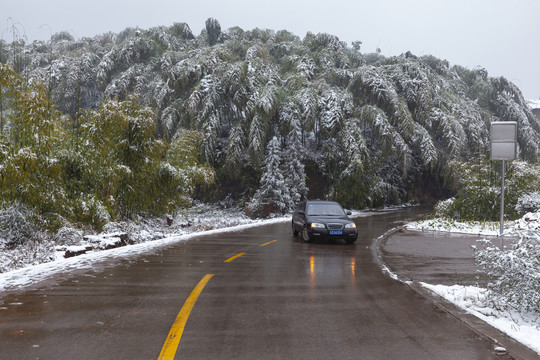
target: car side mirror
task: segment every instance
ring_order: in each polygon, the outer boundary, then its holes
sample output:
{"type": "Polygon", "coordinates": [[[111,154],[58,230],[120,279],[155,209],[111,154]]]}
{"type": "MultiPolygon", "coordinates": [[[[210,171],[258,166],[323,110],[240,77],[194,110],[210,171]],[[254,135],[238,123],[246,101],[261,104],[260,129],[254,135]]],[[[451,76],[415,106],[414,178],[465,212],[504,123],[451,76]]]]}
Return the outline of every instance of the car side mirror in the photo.
{"type": "Polygon", "coordinates": [[[352,212],[349,210],[347,210],[346,213],[348,215],[352,215],[352,212]]]}

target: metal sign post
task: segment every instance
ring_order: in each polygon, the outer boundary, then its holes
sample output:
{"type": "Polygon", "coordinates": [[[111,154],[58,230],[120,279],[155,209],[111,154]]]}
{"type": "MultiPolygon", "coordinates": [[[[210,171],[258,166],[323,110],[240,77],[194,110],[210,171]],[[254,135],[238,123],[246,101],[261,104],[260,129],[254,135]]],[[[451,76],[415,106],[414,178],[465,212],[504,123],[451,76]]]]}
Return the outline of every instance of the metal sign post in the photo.
{"type": "Polygon", "coordinates": [[[500,221],[501,251],[503,249],[503,240],[502,236],[504,231],[504,199],[505,161],[508,160],[515,160],[517,157],[517,122],[492,122],[490,132],[491,149],[490,158],[492,160],[502,160],[501,183],[501,198],[500,221]]]}
{"type": "Polygon", "coordinates": [[[500,217],[500,227],[501,245],[501,249],[503,248],[502,241],[502,237],[504,230],[504,196],[505,186],[504,188],[505,182],[505,164],[506,160],[502,160],[501,182],[501,196],[500,217]]]}

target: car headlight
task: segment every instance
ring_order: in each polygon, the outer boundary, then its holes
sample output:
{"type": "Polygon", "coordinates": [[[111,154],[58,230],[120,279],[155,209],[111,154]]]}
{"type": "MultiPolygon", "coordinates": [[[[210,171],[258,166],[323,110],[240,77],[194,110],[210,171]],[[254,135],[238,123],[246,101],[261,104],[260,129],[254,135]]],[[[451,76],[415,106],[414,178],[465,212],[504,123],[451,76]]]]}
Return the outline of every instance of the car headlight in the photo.
{"type": "Polygon", "coordinates": [[[311,228],[325,228],[324,224],[318,223],[312,223],[311,226],[311,228]]]}
{"type": "Polygon", "coordinates": [[[356,228],[356,224],[354,223],[348,223],[350,224],[346,224],[345,227],[345,228],[350,229],[354,229],[356,228]]]}

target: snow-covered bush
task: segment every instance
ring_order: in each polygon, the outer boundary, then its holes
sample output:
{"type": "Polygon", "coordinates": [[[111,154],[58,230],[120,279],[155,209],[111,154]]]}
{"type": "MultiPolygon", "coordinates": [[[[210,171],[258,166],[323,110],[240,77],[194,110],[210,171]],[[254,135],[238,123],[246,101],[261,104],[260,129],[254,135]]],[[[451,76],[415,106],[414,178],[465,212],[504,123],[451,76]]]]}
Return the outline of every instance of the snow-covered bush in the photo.
{"type": "Polygon", "coordinates": [[[452,209],[455,199],[454,197],[448,199],[440,201],[437,203],[434,209],[434,216],[437,217],[444,217],[449,218],[453,217],[452,213],[452,209]]]}
{"type": "Polygon", "coordinates": [[[487,240],[487,246],[475,250],[475,256],[477,264],[485,271],[492,281],[488,286],[496,296],[493,300],[502,304],[540,313],[540,244],[537,238],[522,238],[517,244],[513,245],[511,249],[502,251],[487,240]]]}
{"type": "MultiPolygon", "coordinates": [[[[455,176],[459,179],[455,199],[451,202],[438,205],[440,207],[439,216],[450,217],[462,221],[498,221],[500,216],[500,198],[501,194],[500,173],[500,163],[484,161],[479,163],[472,163],[452,162],[451,169],[455,172],[455,176]]],[[[505,191],[505,216],[511,220],[521,216],[520,209],[526,210],[523,206],[535,206],[532,204],[540,204],[540,201],[536,202],[537,196],[527,197],[523,194],[533,194],[540,186],[540,166],[522,161],[514,161],[509,164],[506,172],[505,191]]]]}
{"type": "Polygon", "coordinates": [[[34,221],[35,215],[30,208],[18,202],[10,204],[4,204],[3,208],[0,211],[0,246],[4,245],[10,247],[23,244],[28,240],[31,239],[35,229],[35,225],[34,221]]]}
{"type": "Polygon", "coordinates": [[[81,230],[66,226],[59,229],[55,236],[54,235],[54,240],[57,245],[68,245],[79,244],[83,239],[83,233],[81,230]]]}
{"type": "Polygon", "coordinates": [[[109,222],[111,218],[106,206],[104,206],[102,202],[94,197],[90,197],[87,201],[83,203],[83,216],[87,218],[89,223],[93,225],[97,228],[101,228],[105,223],[109,222]]]}
{"type": "Polygon", "coordinates": [[[517,212],[521,214],[525,214],[531,212],[536,212],[540,210],[540,192],[535,192],[529,193],[523,195],[519,198],[515,208],[517,212]]]}
{"type": "Polygon", "coordinates": [[[37,232],[39,233],[34,233],[32,239],[8,251],[0,251],[0,273],[18,269],[30,265],[34,265],[49,262],[55,259],[55,243],[44,233],[37,232]]]}

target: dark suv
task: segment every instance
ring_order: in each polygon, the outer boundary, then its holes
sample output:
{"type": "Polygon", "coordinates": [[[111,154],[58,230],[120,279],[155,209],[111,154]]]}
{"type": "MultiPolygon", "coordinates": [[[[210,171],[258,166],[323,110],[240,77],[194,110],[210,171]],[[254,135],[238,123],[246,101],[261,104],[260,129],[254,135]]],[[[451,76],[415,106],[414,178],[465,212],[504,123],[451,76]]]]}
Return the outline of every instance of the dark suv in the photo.
{"type": "Polygon", "coordinates": [[[294,237],[300,235],[305,242],[311,242],[316,238],[344,239],[347,243],[351,244],[355,242],[358,235],[356,225],[348,216],[352,213],[343,209],[339,203],[331,201],[323,201],[319,200],[313,201],[308,200],[298,204],[293,214],[292,221],[292,229],[294,237]]]}

